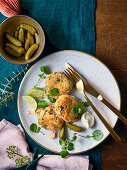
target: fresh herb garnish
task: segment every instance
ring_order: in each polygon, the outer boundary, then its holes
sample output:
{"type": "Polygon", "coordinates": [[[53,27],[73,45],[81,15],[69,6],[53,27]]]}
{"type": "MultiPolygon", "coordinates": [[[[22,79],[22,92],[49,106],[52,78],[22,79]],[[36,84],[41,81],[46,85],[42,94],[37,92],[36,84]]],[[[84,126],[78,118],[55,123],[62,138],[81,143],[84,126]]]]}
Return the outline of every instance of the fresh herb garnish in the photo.
{"type": "Polygon", "coordinates": [[[42,66],[41,67],[40,69],[42,73],[43,72],[47,75],[51,73],[49,71],[46,67],[42,66]]]}
{"type": "Polygon", "coordinates": [[[68,151],[64,150],[63,152],[62,150],[60,154],[62,158],[64,158],[70,153],[68,151]]]}
{"type": "Polygon", "coordinates": [[[83,110],[83,106],[87,107],[90,106],[88,102],[83,102],[79,101],[76,105],[76,107],[73,107],[71,110],[72,113],[74,114],[78,112],[79,114],[83,113],[84,109],[83,110]]]}
{"type": "Polygon", "coordinates": [[[48,94],[48,99],[49,99],[51,103],[55,103],[56,101],[56,99],[52,97],[51,98],[48,94]]]}
{"type": "Polygon", "coordinates": [[[59,93],[58,89],[57,88],[53,88],[50,90],[50,94],[53,96],[57,96],[59,93]]]}
{"type": "Polygon", "coordinates": [[[40,81],[40,79],[45,79],[44,73],[42,74],[37,75],[41,78],[37,81],[40,81]]]}
{"type": "Polygon", "coordinates": [[[71,140],[66,139],[68,138],[61,140],[63,139],[59,140],[59,144],[63,147],[61,148],[62,150],[60,154],[62,158],[64,158],[70,153],[67,151],[70,151],[74,149],[74,143],[73,143],[76,139],[77,137],[75,133],[71,140]]]}
{"type": "Polygon", "coordinates": [[[51,103],[55,103],[56,101],[57,100],[51,97],[49,99],[51,103]]]}
{"type": "Polygon", "coordinates": [[[68,150],[70,151],[74,149],[74,144],[70,142],[68,145],[68,150]]]}
{"type": "Polygon", "coordinates": [[[82,110],[82,108],[78,108],[78,112],[80,115],[83,111],[82,110]]]}
{"type": "Polygon", "coordinates": [[[103,138],[103,134],[101,130],[96,130],[91,134],[93,135],[93,139],[96,141],[98,141],[102,139],[103,138]]]}
{"type": "Polygon", "coordinates": [[[37,133],[41,132],[43,134],[40,130],[42,129],[39,127],[37,127],[37,124],[33,123],[30,125],[30,130],[33,132],[37,133]]]}
{"type": "Polygon", "coordinates": [[[76,108],[78,108],[82,106],[82,102],[78,102],[76,105],[76,108]]]}
{"type": "Polygon", "coordinates": [[[38,102],[38,107],[40,108],[44,108],[48,106],[48,105],[47,101],[43,100],[38,102]]]}
{"type": "Polygon", "coordinates": [[[91,105],[87,102],[83,102],[83,106],[85,107],[89,107],[91,105]]]}
{"type": "Polygon", "coordinates": [[[18,167],[28,164],[30,160],[29,160],[28,156],[24,156],[20,154],[19,153],[19,149],[15,146],[9,146],[6,150],[7,156],[10,160],[11,159],[15,157],[16,155],[20,157],[16,159],[15,160],[15,166],[18,167]]]}
{"type": "Polygon", "coordinates": [[[88,135],[84,136],[80,135],[78,135],[84,138],[92,138],[96,141],[98,141],[102,139],[103,137],[103,132],[100,130],[95,130],[92,134],[92,136],[88,135]]]}
{"type": "Polygon", "coordinates": [[[74,142],[77,138],[78,137],[74,135],[76,135],[75,133],[71,140],[71,142],[74,142]]]}
{"type": "Polygon", "coordinates": [[[72,113],[75,114],[77,113],[78,109],[75,107],[74,106],[71,110],[72,113]]]}

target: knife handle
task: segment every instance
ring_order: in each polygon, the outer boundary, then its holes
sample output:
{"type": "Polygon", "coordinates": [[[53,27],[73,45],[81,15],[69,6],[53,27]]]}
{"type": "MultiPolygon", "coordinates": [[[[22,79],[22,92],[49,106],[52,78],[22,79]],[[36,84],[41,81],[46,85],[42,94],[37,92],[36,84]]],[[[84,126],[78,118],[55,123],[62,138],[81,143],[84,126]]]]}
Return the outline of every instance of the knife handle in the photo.
{"type": "Polygon", "coordinates": [[[114,112],[123,123],[127,126],[127,120],[119,111],[106,100],[104,98],[101,100],[100,101],[105,104],[108,108],[114,112]]]}

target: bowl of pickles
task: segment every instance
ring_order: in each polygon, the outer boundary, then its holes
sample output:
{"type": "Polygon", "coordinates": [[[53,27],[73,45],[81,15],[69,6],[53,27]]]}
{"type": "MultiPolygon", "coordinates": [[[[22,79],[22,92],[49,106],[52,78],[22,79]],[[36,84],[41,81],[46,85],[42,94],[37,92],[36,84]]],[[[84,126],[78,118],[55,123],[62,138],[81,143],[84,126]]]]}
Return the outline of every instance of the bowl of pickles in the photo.
{"type": "Polygon", "coordinates": [[[12,17],[5,20],[0,26],[0,54],[3,58],[12,63],[17,64],[27,64],[32,62],[38,58],[41,54],[44,48],[45,42],[45,37],[44,32],[42,28],[38,23],[38,22],[31,18],[27,16],[22,15],[19,15],[12,17]]]}

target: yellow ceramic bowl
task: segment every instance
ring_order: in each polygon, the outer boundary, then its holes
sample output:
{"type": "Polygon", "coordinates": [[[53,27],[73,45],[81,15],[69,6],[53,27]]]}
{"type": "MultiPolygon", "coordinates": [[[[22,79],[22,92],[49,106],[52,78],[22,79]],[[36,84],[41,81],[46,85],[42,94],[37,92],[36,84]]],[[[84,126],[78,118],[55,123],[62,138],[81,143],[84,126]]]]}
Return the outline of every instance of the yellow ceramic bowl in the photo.
{"type": "Polygon", "coordinates": [[[19,15],[12,17],[5,20],[0,26],[0,53],[3,58],[12,63],[17,64],[26,64],[31,62],[38,58],[42,52],[44,48],[45,42],[45,37],[44,32],[40,25],[33,19],[27,16],[22,15],[19,15]],[[18,58],[19,57],[14,57],[10,56],[4,49],[5,47],[4,43],[5,45],[5,38],[4,33],[7,32],[11,33],[15,32],[16,28],[21,24],[27,24],[33,26],[36,30],[39,36],[40,40],[39,48],[38,49],[35,53],[30,59],[26,61],[24,57],[25,56],[18,58]]]}

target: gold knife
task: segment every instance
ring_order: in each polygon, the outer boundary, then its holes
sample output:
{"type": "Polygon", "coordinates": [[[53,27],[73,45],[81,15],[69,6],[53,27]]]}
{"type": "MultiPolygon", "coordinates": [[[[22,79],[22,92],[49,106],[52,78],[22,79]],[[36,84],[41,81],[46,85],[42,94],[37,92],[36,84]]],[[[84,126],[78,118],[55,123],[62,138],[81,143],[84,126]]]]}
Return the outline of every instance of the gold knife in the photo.
{"type": "Polygon", "coordinates": [[[74,72],[76,72],[83,81],[86,89],[89,94],[90,94],[99,100],[106,105],[109,109],[113,111],[123,123],[127,126],[127,119],[113,106],[100,94],[85,80],[86,79],[82,77],[72,66],[67,63],[65,63],[65,66],[68,70],[69,66],[74,72]]]}

